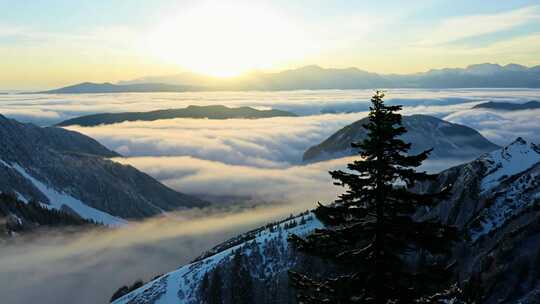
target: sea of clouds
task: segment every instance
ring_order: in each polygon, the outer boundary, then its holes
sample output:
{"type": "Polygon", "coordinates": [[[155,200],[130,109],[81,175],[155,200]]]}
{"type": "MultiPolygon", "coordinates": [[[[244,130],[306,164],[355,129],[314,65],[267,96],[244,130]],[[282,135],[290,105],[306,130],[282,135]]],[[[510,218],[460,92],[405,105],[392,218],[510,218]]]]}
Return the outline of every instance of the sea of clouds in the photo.
{"type": "MultiPolygon", "coordinates": [[[[172,119],[149,122],[138,121],[92,127],[72,126],[68,129],[88,135],[124,156],[114,160],[134,166],[179,191],[200,196],[215,203],[212,208],[181,213],[149,220],[120,229],[67,233],[45,233],[30,241],[24,238],[10,243],[0,244],[0,292],[8,303],[69,303],[76,295],[83,295],[76,303],[104,303],[114,290],[139,278],[147,279],[162,272],[172,270],[228,237],[278,218],[314,207],[317,202],[330,202],[343,190],[333,185],[328,171],[345,167],[351,157],[310,164],[302,164],[302,154],[309,147],[320,142],[341,128],[366,116],[372,90],[335,91],[169,93],[54,95],[0,95],[0,114],[25,122],[46,126],[81,115],[103,112],[144,111],[200,105],[252,106],[261,109],[273,108],[290,111],[301,116],[243,120],[172,119]]],[[[496,144],[504,145],[521,136],[536,143],[540,142],[540,110],[531,111],[503,112],[470,109],[476,104],[488,101],[522,102],[540,99],[540,90],[479,90],[389,90],[386,97],[389,103],[404,105],[403,114],[427,114],[472,127],[496,144]]],[[[464,161],[465,160],[428,161],[423,169],[436,172],[464,161]]]]}

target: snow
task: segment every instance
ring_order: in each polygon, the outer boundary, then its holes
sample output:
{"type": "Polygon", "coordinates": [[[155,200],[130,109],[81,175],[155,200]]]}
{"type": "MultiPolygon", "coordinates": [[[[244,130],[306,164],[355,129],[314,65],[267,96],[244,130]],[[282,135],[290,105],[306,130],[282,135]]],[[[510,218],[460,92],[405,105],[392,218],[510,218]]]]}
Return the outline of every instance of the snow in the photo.
{"type": "Polygon", "coordinates": [[[485,193],[495,187],[504,179],[524,171],[540,161],[540,150],[536,145],[527,143],[524,139],[518,138],[511,144],[501,149],[494,151],[483,156],[483,160],[487,167],[487,172],[482,181],[481,186],[481,193],[485,193]]]}
{"type": "Polygon", "coordinates": [[[509,219],[518,215],[533,204],[535,199],[539,196],[538,187],[540,183],[540,173],[528,171],[536,164],[540,162],[540,148],[532,143],[527,143],[524,139],[518,138],[511,144],[503,148],[485,155],[481,159],[487,169],[486,173],[481,182],[481,194],[493,200],[493,203],[481,211],[477,218],[478,226],[471,231],[471,237],[474,242],[482,236],[488,234],[492,231],[505,225],[509,219]]]}
{"type": "MultiPolygon", "coordinates": [[[[294,218],[279,224],[279,227],[275,226],[273,230],[267,229],[261,231],[257,233],[255,238],[242,243],[190,264],[185,265],[150,282],[113,302],[115,304],[142,303],[166,304],[177,303],[187,303],[192,304],[199,303],[197,297],[198,285],[201,281],[205,273],[209,272],[220,264],[231,260],[237,250],[245,246],[249,248],[244,253],[250,256],[251,252],[249,249],[250,244],[256,244],[259,252],[264,252],[264,247],[267,242],[274,241],[280,242],[283,248],[288,248],[287,238],[289,234],[295,234],[300,236],[304,236],[316,229],[322,227],[322,224],[317,220],[313,214],[304,215],[305,219],[305,224],[300,224],[301,217],[294,218]],[[289,224],[295,220],[298,225],[292,228],[285,230],[285,225],[289,224]]],[[[285,264],[287,267],[292,266],[286,255],[281,255],[283,261],[267,260],[263,254],[264,261],[262,266],[265,270],[264,276],[268,276],[280,270],[287,270],[279,268],[285,264]],[[278,265],[279,261],[283,265],[278,265]]]]}
{"type": "Polygon", "coordinates": [[[11,165],[1,159],[0,160],[0,164],[1,164],[7,167],[11,167],[11,165]]]}
{"type": "Polygon", "coordinates": [[[480,228],[472,230],[471,235],[472,240],[475,241],[481,236],[487,234],[494,229],[501,227],[512,217],[519,214],[524,210],[534,204],[534,200],[540,193],[536,192],[540,183],[540,173],[532,173],[528,174],[524,174],[514,181],[503,191],[503,195],[496,196],[493,204],[489,207],[483,210],[480,214],[479,219],[481,219],[480,228]]]}
{"type": "Polygon", "coordinates": [[[48,198],[50,204],[40,204],[45,208],[59,210],[64,206],[68,207],[84,219],[92,220],[99,223],[113,227],[121,226],[128,222],[123,219],[119,218],[89,206],[65,192],[60,192],[46,185],[32,176],[23,168],[18,164],[9,164],[0,159],[0,163],[6,166],[14,169],[25,178],[32,182],[34,186],[48,198]]]}
{"type": "Polygon", "coordinates": [[[15,192],[15,193],[17,197],[17,199],[27,204],[29,201],[20,193],[16,191],[15,192]]]}
{"type": "Polygon", "coordinates": [[[11,213],[11,215],[16,221],[18,225],[22,225],[23,223],[22,219],[20,217],[15,214],[11,213]]]}

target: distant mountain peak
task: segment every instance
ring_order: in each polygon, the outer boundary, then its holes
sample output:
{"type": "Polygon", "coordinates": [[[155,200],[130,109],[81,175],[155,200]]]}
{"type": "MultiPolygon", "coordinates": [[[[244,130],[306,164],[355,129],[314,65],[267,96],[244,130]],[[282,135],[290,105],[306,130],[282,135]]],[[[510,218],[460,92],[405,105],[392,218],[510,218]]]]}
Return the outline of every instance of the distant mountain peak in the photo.
{"type": "MultiPolygon", "coordinates": [[[[429,115],[415,114],[416,115],[403,116],[402,125],[409,131],[402,136],[403,141],[412,142],[412,147],[409,153],[415,154],[434,147],[431,158],[450,158],[473,159],[486,152],[492,151],[498,148],[498,146],[490,142],[474,129],[462,125],[451,123],[429,115]]],[[[351,148],[350,144],[364,139],[367,135],[367,131],[363,128],[363,124],[367,123],[368,118],[363,118],[339,130],[322,142],[309,148],[303,155],[303,160],[307,162],[319,161],[353,155],[357,154],[357,149],[351,148]]]]}
{"type": "Polygon", "coordinates": [[[491,101],[483,103],[478,104],[472,107],[474,109],[487,109],[507,111],[514,111],[525,110],[540,109],[540,102],[534,100],[523,103],[505,102],[495,102],[491,101]]]}
{"type": "Polygon", "coordinates": [[[476,64],[470,65],[465,68],[465,72],[477,75],[487,75],[499,72],[505,69],[501,65],[497,64],[489,63],[483,63],[481,64],[476,64]]]}
{"type": "Polygon", "coordinates": [[[295,70],[302,70],[307,71],[312,70],[316,70],[320,71],[325,69],[318,65],[316,65],[312,64],[314,65],[308,65],[301,67],[295,70]]]}
{"type": "Polygon", "coordinates": [[[486,63],[472,64],[467,66],[466,69],[487,68],[499,68],[503,67],[499,64],[495,63],[484,62],[486,63]]]}
{"type": "Polygon", "coordinates": [[[529,69],[526,66],[518,64],[511,63],[506,65],[503,67],[507,70],[518,71],[523,71],[529,69]]]}

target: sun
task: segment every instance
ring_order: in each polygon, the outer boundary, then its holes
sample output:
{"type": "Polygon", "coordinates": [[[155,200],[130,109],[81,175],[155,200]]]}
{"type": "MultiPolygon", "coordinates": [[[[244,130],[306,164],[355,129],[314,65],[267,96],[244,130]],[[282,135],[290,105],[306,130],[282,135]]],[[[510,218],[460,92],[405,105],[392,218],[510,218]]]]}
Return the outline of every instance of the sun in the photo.
{"type": "Polygon", "coordinates": [[[228,4],[223,2],[203,5],[176,13],[164,18],[160,24],[148,34],[145,46],[151,56],[156,57],[168,63],[175,64],[183,69],[198,73],[220,77],[227,77],[236,76],[249,70],[273,68],[302,55],[301,34],[292,23],[288,22],[286,17],[266,7],[251,5],[240,5],[228,4]]]}

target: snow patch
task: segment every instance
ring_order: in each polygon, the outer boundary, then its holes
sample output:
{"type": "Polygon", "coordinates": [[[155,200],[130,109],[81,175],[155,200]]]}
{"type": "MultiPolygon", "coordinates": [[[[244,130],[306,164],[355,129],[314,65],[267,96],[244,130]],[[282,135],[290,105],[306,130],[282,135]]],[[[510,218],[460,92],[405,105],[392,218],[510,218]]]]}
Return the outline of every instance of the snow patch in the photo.
{"type": "Polygon", "coordinates": [[[497,186],[503,180],[509,177],[524,171],[528,169],[540,161],[540,148],[533,144],[527,142],[521,138],[518,138],[511,144],[501,149],[488,153],[482,157],[482,160],[486,166],[487,169],[486,174],[482,180],[481,185],[481,192],[483,194],[497,186]]]}
{"type": "Polygon", "coordinates": [[[15,192],[15,193],[17,197],[17,199],[27,204],[28,204],[29,201],[22,194],[16,191],[15,192]]]}
{"type": "Polygon", "coordinates": [[[64,206],[68,207],[84,219],[91,220],[113,227],[117,227],[128,223],[123,219],[119,218],[89,206],[85,204],[81,201],[66,193],[57,191],[31,176],[27,171],[18,164],[9,164],[0,159],[0,163],[6,166],[14,169],[25,178],[32,182],[34,186],[48,198],[50,204],[40,204],[45,208],[59,210],[64,206]]]}

